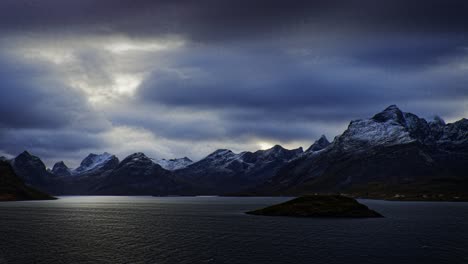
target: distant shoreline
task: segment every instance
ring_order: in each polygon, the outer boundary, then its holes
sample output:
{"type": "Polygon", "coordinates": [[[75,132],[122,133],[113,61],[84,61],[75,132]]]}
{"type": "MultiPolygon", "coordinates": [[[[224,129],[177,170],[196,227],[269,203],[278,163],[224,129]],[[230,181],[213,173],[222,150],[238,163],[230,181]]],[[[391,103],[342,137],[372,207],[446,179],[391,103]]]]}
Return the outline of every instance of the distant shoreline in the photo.
{"type": "MultiPolygon", "coordinates": [[[[182,197],[208,198],[224,197],[227,198],[263,198],[261,197],[270,198],[293,198],[301,196],[289,195],[278,195],[274,196],[270,195],[114,195],[108,194],[110,195],[60,195],[53,197],[56,199],[32,200],[0,200],[0,202],[28,201],[41,201],[60,200],[61,198],[72,197],[90,197],[94,196],[99,197],[114,197],[143,197],[168,198],[175,197],[173,198],[182,197]]],[[[360,200],[373,200],[377,201],[398,202],[468,202],[468,198],[452,199],[420,199],[413,197],[399,198],[380,198],[372,197],[352,196],[348,196],[360,200]]]]}

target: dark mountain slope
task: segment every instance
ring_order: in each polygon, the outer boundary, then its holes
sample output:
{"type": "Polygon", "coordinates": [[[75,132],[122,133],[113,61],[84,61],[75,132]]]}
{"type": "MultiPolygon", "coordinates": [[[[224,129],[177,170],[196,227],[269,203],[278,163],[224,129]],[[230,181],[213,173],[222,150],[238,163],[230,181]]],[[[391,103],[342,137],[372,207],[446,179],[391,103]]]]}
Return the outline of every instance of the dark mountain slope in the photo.
{"type": "Polygon", "coordinates": [[[63,187],[63,182],[55,175],[48,171],[41,159],[36,156],[32,155],[28,152],[24,151],[11,161],[11,164],[15,172],[26,184],[31,186],[41,191],[48,193],[55,194],[53,195],[62,193],[63,187]]]}
{"type": "Polygon", "coordinates": [[[0,161],[0,201],[5,201],[28,200],[42,200],[55,199],[55,198],[44,193],[27,186],[25,184],[15,173],[9,162],[5,161],[0,161]]]}
{"type": "Polygon", "coordinates": [[[302,148],[292,150],[288,150],[278,145],[270,149],[253,152],[244,152],[236,154],[229,150],[224,149],[218,150],[207,156],[207,157],[180,170],[175,171],[176,175],[185,180],[192,183],[199,194],[224,194],[232,192],[237,192],[245,188],[254,186],[272,177],[280,167],[303,153],[302,148]]]}
{"type": "Polygon", "coordinates": [[[126,158],[113,170],[91,189],[91,194],[108,195],[170,195],[181,194],[183,188],[187,193],[189,191],[189,187],[175,177],[172,172],[164,169],[142,153],[135,153],[126,158]]]}
{"type": "Polygon", "coordinates": [[[71,171],[66,165],[63,161],[62,161],[55,163],[51,171],[51,173],[57,176],[62,177],[66,177],[71,176],[71,171]]]}

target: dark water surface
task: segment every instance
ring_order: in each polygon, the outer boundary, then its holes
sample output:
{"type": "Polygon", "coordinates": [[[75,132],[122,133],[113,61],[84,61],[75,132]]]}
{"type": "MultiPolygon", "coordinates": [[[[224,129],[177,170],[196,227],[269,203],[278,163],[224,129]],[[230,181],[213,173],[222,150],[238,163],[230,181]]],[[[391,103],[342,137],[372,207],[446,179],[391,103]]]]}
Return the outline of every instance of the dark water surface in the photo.
{"type": "Polygon", "coordinates": [[[468,203],[460,203],[360,201],[386,216],[386,218],[364,219],[309,219],[244,215],[243,212],[287,200],[284,198],[173,197],[160,198],[148,197],[88,197],[63,197],[56,201],[16,202],[0,203],[0,263],[199,263],[361,263],[468,263],[468,203]]]}

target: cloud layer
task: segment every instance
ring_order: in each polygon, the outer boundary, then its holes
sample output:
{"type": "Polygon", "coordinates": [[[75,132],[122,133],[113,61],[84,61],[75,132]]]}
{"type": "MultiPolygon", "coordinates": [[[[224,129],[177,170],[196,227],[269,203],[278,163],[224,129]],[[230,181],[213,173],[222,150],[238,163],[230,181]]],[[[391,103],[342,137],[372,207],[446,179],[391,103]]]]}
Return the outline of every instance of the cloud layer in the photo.
{"type": "Polygon", "coordinates": [[[60,1],[56,0],[24,1],[5,0],[0,3],[0,113],[0,154],[12,156],[26,149],[44,158],[49,165],[63,159],[75,167],[88,152],[112,152],[122,157],[136,151],[143,151],[156,158],[170,158],[186,156],[197,160],[217,148],[230,148],[236,151],[253,150],[278,143],[290,147],[307,146],[322,134],[332,137],[340,133],[351,119],[367,117],[391,104],[397,104],[405,110],[427,117],[439,114],[450,122],[467,116],[468,110],[468,4],[464,1],[427,1],[423,3],[397,0],[378,4],[374,1],[253,1],[60,1]]]}

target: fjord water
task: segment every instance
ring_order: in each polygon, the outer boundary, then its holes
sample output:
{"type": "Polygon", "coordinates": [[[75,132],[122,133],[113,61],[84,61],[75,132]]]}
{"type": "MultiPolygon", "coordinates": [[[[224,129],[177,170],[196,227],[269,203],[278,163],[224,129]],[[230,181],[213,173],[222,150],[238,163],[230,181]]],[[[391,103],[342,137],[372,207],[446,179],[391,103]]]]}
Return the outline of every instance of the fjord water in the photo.
{"type": "Polygon", "coordinates": [[[243,212],[285,201],[289,198],[181,197],[87,197],[63,197],[55,201],[16,202],[0,203],[0,263],[222,263],[429,263],[468,263],[468,203],[432,202],[395,202],[360,200],[371,208],[383,214],[386,218],[358,219],[314,219],[258,216],[247,215],[243,212]]]}

